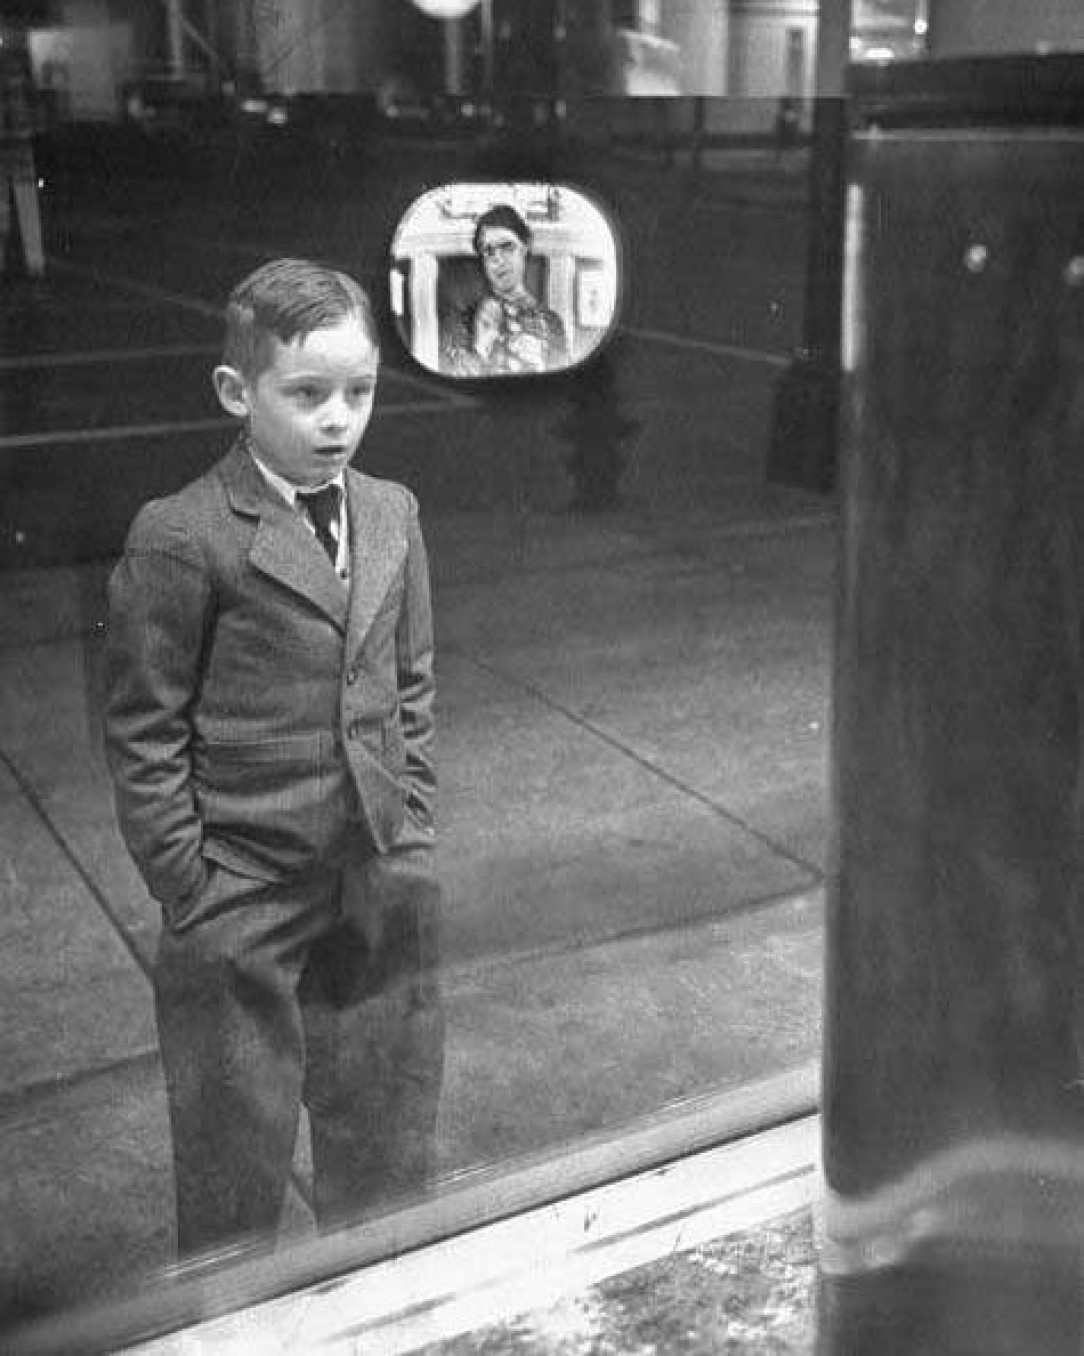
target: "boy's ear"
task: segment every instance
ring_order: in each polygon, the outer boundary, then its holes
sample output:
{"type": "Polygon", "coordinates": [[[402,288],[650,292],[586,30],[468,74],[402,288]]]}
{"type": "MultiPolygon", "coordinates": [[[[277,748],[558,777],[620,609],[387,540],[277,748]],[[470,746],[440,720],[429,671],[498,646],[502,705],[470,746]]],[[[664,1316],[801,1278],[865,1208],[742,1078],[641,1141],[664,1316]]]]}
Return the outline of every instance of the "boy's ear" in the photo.
{"type": "Polygon", "coordinates": [[[246,384],[242,375],[237,369],[227,365],[220,365],[213,370],[212,380],[220,403],[227,412],[239,418],[247,417],[249,410],[246,384]]]}

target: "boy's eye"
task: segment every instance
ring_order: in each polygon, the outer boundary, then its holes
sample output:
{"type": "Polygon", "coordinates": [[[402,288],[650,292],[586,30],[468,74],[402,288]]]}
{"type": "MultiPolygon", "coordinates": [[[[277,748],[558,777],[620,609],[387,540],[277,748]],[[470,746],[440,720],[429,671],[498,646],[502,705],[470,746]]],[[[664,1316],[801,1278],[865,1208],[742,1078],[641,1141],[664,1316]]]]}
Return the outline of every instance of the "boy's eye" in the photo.
{"type": "Polygon", "coordinates": [[[320,393],[317,387],[310,385],[303,385],[295,388],[294,392],[295,396],[305,403],[314,403],[319,399],[320,393]]]}
{"type": "Polygon", "coordinates": [[[350,396],[356,400],[362,400],[367,398],[373,393],[373,384],[370,382],[364,382],[353,385],[350,389],[350,396]]]}

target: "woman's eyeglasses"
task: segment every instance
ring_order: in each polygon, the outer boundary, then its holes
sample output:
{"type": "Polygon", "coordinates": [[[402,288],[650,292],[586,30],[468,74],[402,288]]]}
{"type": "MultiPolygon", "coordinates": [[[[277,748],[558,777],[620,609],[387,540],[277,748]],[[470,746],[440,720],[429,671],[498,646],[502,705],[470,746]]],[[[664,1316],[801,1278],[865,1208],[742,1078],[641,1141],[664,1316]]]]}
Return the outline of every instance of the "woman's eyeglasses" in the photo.
{"type": "Polygon", "coordinates": [[[511,239],[482,244],[481,253],[484,258],[489,259],[511,256],[519,246],[519,242],[511,239]]]}

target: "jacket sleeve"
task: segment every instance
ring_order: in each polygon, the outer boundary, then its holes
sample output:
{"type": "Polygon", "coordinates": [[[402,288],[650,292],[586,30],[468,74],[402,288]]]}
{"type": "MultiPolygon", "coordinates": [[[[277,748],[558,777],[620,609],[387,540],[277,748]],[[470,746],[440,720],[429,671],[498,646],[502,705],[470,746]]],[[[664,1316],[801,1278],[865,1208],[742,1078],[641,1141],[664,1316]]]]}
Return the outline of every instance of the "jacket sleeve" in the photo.
{"type": "Polygon", "coordinates": [[[124,840],[152,895],[167,906],[177,903],[199,890],[207,877],[202,855],[202,829],[191,780],[191,710],[198,691],[213,595],[209,574],[196,547],[180,528],[170,524],[160,504],[151,504],[136,518],[123,556],[110,579],[105,740],[120,827],[124,840]]]}
{"type": "Polygon", "coordinates": [[[433,622],[427,554],[420,526],[416,501],[411,496],[403,604],[396,631],[396,655],[399,704],[406,750],[406,770],[409,806],[431,828],[435,819],[436,780],[434,738],[434,710],[435,688],[433,622]]]}

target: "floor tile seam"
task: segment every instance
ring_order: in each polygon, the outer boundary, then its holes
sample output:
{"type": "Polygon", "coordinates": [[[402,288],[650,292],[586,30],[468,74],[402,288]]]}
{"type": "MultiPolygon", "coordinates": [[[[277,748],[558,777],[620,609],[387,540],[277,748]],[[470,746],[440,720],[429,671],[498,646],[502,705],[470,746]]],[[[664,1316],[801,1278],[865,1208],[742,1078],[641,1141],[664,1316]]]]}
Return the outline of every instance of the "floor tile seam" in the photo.
{"type": "MultiPolygon", "coordinates": [[[[65,427],[10,434],[0,434],[0,451],[15,451],[43,447],[75,447],[81,444],[126,441],[140,439],[181,437],[196,433],[216,432],[236,426],[236,421],[230,414],[197,418],[85,427],[65,427]]],[[[438,414],[443,418],[463,411],[451,402],[437,395],[427,398],[375,405],[372,416],[375,420],[416,416],[424,414],[438,414]]]]}
{"type": "Polygon", "coordinates": [[[716,911],[621,929],[598,938],[579,937],[573,941],[560,941],[492,954],[441,963],[442,982],[473,982],[482,974],[498,966],[511,970],[590,951],[594,954],[606,949],[638,942],[679,937],[687,941],[692,932],[706,932],[717,927],[740,922],[770,910],[799,904],[804,899],[815,900],[819,895],[822,908],[826,882],[823,875],[788,889],[761,895],[751,895],[734,903],[721,912],[716,911]]]}
{"type": "Polygon", "coordinates": [[[503,670],[453,643],[444,647],[475,667],[495,678],[532,696],[547,708],[637,765],[644,771],[710,811],[733,828],[755,840],[775,856],[788,862],[813,880],[821,879],[822,874],[819,868],[762,831],[706,793],[688,783],[638,752],[628,743],[582,717],[539,687],[518,675],[503,670]]]}
{"type": "Polygon", "coordinates": [[[128,441],[138,439],[179,437],[199,433],[214,433],[230,427],[234,422],[229,415],[89,427],[74,427],[34,430],[30,432],[0,435],[0,451],[20,451],[37,448],[69,446],[73,448],[81,444],[128,441]]]}
{"type": "Polygon", "coordinates": [[[58,849],[63,859],[89,894],[136,966],[137,970],[149,984],[151,978],[149,961],[142,954],[108,897],[83,863],[81,858],[48,811],[46,804],[9,750],[0,748],[0,763],[7,771],[41,826],[58,849]]]}
{"type": "Polygon", "coordinates": [[[75,629],[69,632],[60,632],[45,636],[30,637],[22,639],[0,641],[0,655],[15,655],[23,651],[32,651],[40,649],[59,648],[79,641],[96,644],[101,641],[101,633],[97,627],[75,629]]]}
{"type": "Polygon", "coordinates": [[[119,287],[137,296],[175,307],[208,320],[221,323],[225,314],[225,307],[184,293],[179,293],[153,283],[148,283],[93,265],[49,254],[48,263],[52,268],[78,276],[91,277],[107,287],[119,287]]]}
{"type": "MultiPolygon", "coordinates": [[[[28,352],[0,357],[0,371],[33,371],[43,368],[80,367],[127,362],[148,362],[201,357],[219,353],[221,345],[216,342],[194,340],[190,342],[164,343],[153,345],[100,348],[88,346],[76,349],[41,348],[28,352]]],[[[391,382],[401,380],[407,386],[417,384],[408,372],[388,362],[383,368],[391,382]]],[[[466,401],[452,401],[445,397],[443,403],[464,412],[472,405],[466,401]]],[[[433,384],[432,391],[444,396],[444,391],[433,384]]]]}
{"type": "Polygon", "coordinates": [[[193,342],[189,343],[164,344],[153,347],[135,346],[128,348],[113,347],[105,349],[92,348],[57,350],[45,350],[0,357],[0,371],[12,372],[64,367],[89,367],[97,364],[165,360],[202,357],[220,352],[220,345],[212,342],[193,342]]]}
{"type": "MultiPolygon", "coordinates": [[[[109,214],[79,213],[76,222],[65,224],[70,235],[84,229],[91,233],[145,231],[149,226],[169,222],[171,226],[155,230],[155,243],[178,243],[199,250],[211,248],[221,255],[241,255],[265,261],[271,254],[289,252],[274,241],[262,241],[232,237],[228,240],[195,232],[187,232],[171,228],[175,218],[172,214],[162,213],[150,218],[135,218],[109,214]]],[[[353,276],[363,283],[383,278],[383,270],[376,264],[360,268],[355,261],[352,266],[353,276]]]]}
{"type": "MultiPolygon", "coordinates": [[[[641,343],[659,343],[685,350],[696,350],[729,361],[743,361],[766,364],[773,367],[784,367],[791,361],[789,355],[702,337],[679,335],[666,330],[620,325],[616,332],[641,343]]],[[[222,308],[212,306],[203,300],[133,279],[122,278],[91,266],[77,264],[70,260],[50,258],[59,267],[79,272],[89,272],[107,284],[111,282],[143,295],[157,295],[163,300],[209,316],[221,317],[222,308]]],[[[260,246],[236,246],[263,257],[274,249],[271,244],[260,246]]],[[[208,240],[204,243],[221,250],[223,242],[208,240]]],[[[378,270],[371,269],[363,271],[363,276],[376,276],[378,270]]],[[[355,266],[353,261],[340,261],[345,265],[355,266]]],[[[449,394],[450,402],[455,397],[449,394]]]]}
{"type": "Polygon", "coordinates": [[[667,330],[651,327],[620,325],[617,332],[621,337],[645,344],[655,344],[684,351],[690,350],[709,355],[722,362],[738,361],[760,364],[773,368],[784,368],[790,365],[792,358],[786,351],[778,353],[745,345],[734,344],[696,335],[679,335],[667,330]]]}
{"type": "MultiPolygon", "coordinates": [[[[260,242],[218,238],[195,232],[188,232],[176,229],[176,214],[162,212],[150,215],[130,216],[98,214],[74,209],[69,218],[59,224],[69,251],[74,242],[88,249],[95,249],[97,240],[104,235],[125,234],[138,236],[140,241],[155,247],[165,244],[184,244],[205,251],[210,248],[225,256],[232,254],[250,254],[267,258],[281,251],[274,241],[260,242]]],[[[73,264],[73,269],[91,275],[98,275],[106,282],[109,277],[92,264],[73,264]]],[[[369,267],[358,276],[375,276],[378,270],[369,267]]],[[[62,258],[56,261],[62,265],[71,261],[62,258]]]]}
{"type": "Polygon", "coordinates": [[[0,1094],[0,1130],[16,1129],[20,1122],[38,1118],[48,1102],[81,1090],[97,1082],[138,1078],[151,1067],[158,1068],[160,1058],[157,1044],[138,1049],[122,1058],[46,1078],[42,1078],[14,1087],[6,1087],[0,1094]]]}
{"type": "MultiPolygon", "coordinates": [[[[47,257],[51,266],[77,275],[90,276],[108,286],[120,287],[134,294],[199,315],[204,318],[221,322],[225,314],[225,301],[218,304],[155,284],[145,282],[92,265],[65,258],[59,258],[52,254],[47,257]]],[[[450,411],[461,411],[475,408],[478,398],[416,375],[405,367],[388,364],[397,377],[408,385],[421,388],[434,398],[434,411],[446,408],[450,411]]],[[[350,261],[345,261],[345,265],[353,266],[350,261]]]]}
{"type": "MultiPolygon", "coordinates": [[[[0,747],[0,765],[6,767],[12,779],[63,857],[103,914],[149,987],[152,982],[151,963],[139,950],[133,937],[128,932],[111,902],[82,862],[80,857],[48,813],[43,801],[8,751],[0,747]]],[[[311,1207],[312,1195],[307,1183],[296,1171],[291,1170],[290,1180],[304,1202],[311,1207]]]]}
{"type": "MultiPolygon", "coordinates": [[[[544,566],[536,566],[510,561],[511,571],[515,578],[541,579],[566,575],[580,571],[587,573],[611,569],[618,570],[628,569],[640,563],[682,556],[685,550],[681,546],[653,551],[637,551],[633,549],[621,556],[602,561],[572,561],[544,566]]],[[[508,582],[507,576],[494,580],[492,572],[463,580],[446,580],[441,587],[453,589],[477,589],[483,584],[495,589],[506,587],[508,582]]],[[[531,552],[529,546],[526,554],[530,556],[531,552]]]]}
{"type": "MultiPolygon", "coordinates": [[[[151,962],[140,951],[109,899],[83,864],[79,856],[48,813],[43,801],[16,762],[5,749],[0,748],[0,764],[5,767],[50,837],[106,919],[149,987],[152,982],[151,962]]],[[[296,1171],[291,1171],[290,1180],[305,1203],[311,1206],[312,1197],[306,1181],[296,1171]]]]}
{"type": "MultiPolygon", "coordinates": [[[[620,555],[600,560],[572,561],[544,566],[510,562],[515,578],[543,579],[578,572],[628,571],[642,564],[671,559],[684,559],[693,563],[697,573],[728,572],[727,562],[713,560],[708,553],[710,544],[672,543],[653,549],[638,550],[633,548],[620,555]]],[[[834,530],[834,521],[811,516],[807,521],[769,519],[747,520],[723,526],[713,533],[712,543],[722,540],[734,540],[758,536],[767,537],[785,535],[794,530],[834,530]]],[[[495,579],[491,573],[460,579],[438,579],[443,589],[477,589],[483,585],[493,590],[507,587],[508,577],[495,579]]],[[[637,535],[634,529],[623,529],[631,536],[637,535]]],[[[525,555],[532,554],[529,544],[525,555]]]]}
{"type": "MultiPolygon", "coordinates": [[[[584,571],[626,570],[641,564],[673,558],[684,558],[704,567],[705,572],[725,568],[723,562],[714,562],[707,556],[705,545],[685,542],[673,542],[642,550],[630,549],[628,553],[606,559],[564,562],[550,567],[517,566],[517,576],[538,577],[584,571]]],[[[831,530],[835,527],[834,519],[813,514],[800,518],[762,518],[742,519],[713,530],[712,541],[762,535],[766,537],[785,534],[797,528],[803,530],[831,530]]],[[[437,579],[441,588],[449,590],[476,589],[483,585],[497,588],[506,586],[505,579],[494,581],[491,572],[477,577],[437,579]]],[[[81,637],[85,632],[78,631],[50,637],[36,637],[28,641],[0,642],[0,651],[47,644],[61,643],[81,637]]],[[[636,541],[659,530],[652,522],[634,522],[614,529],[636,541]]],[[[86,561],[75,569],[101,568],[103,561],[86,561]]],[[[438,516],[428,519],[434,525],[451,519],[456,515],[438,516]]],[[[20,573],[44,572],[45,567],[28,567],[20,573]]],[[[436,541],[437,532],[431,529],[431,543],[436,541]]],[[[439,574],[441,568],[438,560],[435,575],[439,574]]],[[[754,483],[742,478],[737,483],[754,483]]],[[[430,547],[434,554],[439,548],[430,547]]]]}

